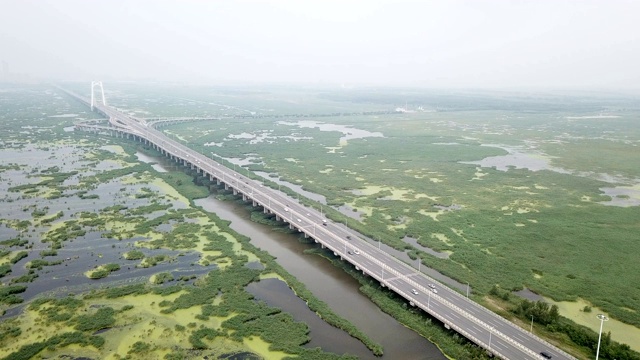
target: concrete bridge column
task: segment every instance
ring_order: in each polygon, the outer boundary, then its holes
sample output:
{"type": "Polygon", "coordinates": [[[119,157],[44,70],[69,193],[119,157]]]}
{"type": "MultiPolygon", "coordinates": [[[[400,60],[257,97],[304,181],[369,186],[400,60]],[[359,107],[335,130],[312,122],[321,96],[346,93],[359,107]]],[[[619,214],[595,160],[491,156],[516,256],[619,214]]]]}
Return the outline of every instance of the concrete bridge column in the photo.
{"type": "Polygon", "coordinates": [[[244,202],[245,201],[246,203],[247,199],[247,196],[244,194],[242,194],[242,198],[244,202]]]}
{"type": "Polygon", "coordinates": [[[235,188],[233,188],[233,195],[237,195],[238,193],[237,189],[235,188]]]}
{"type": "Polygon", "coordinates": [[[281,220],[280,216],[276,215],[276,221],[281,221],[281,220]]]}
{"type": "Polygon", "coordinates": [[[216,179],[216,183],[218,186],[222,183],[221,182],[219,179],[216,179]]]}
{"type": "Polygon", "coordinates": [[[258,205],[258,204],[254,199],[252,202],[252,206],[255,207],[259,206],[258,205]]]}

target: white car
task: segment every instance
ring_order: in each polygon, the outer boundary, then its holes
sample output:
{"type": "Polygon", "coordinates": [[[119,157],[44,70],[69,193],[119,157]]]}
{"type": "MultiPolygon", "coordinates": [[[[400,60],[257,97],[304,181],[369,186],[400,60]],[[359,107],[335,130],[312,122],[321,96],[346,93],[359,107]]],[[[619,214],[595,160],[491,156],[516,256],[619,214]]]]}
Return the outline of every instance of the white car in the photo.
{"type": "Polygon", "coordinates": [[[414,295],[418,295],[418,291],[415,289],[411,289],[411,291],[414,295]]]}
{"type": "Polygon", "coordinates": [[[354,249],[354,254],[359,255],[360,253],[358,249],[354,249]]]}
{"type": "Polygon", "coordinates": [[[437,294],[439,292],[435,289],[432,289],[433,292],[437,294]]]}
{"type": "Polygon", "coordinates": [[[435,285],[433,284],[428,284],[428,287],[434,289],[435,289],[435,285]]]}
{"type": "Polygon", "coordinates": [[[297,221],[299,222],[303,221],[299,218],[297,218],[297,221]]]}

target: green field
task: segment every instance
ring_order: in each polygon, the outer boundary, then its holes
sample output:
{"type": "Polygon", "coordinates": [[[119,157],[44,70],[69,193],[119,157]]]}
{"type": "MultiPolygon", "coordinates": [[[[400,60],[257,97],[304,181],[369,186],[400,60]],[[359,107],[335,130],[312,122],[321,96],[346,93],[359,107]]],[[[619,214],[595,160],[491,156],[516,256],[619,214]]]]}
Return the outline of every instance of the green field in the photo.
{"type": "MultiPolygon", "coordinates": [[[[635,335],[625,338],[627,344],[640,337],[640,274],[637,269],[640,192],[640,107],[636,98],[621,95],[493,93],[374,89],[347,90],[275,87],[235,88],[156,85],[109,84],[107,96],[110,104],[139,117],[190,116],[218,117],[222,119],[179,124],[163,128],[166,134],[207,155],[231,159],[249,159],[249,170],[264,172],[327,198],[324,210],[333,221],[349,221],[349,226],[400,250],[462,283],[470,283],[477,301],[486,301],[495,285],[507,292],[525,288],[556,301],[576,301],[601,310],[617,320],[635,326],[635,335]],[[393,109],[406,103],[410,112],[394,113],[393,109]],[[440,257],[429,255],[427,248],[449,255],[440,257]],[[417,239],[418,247],[411,246],[405,237],[417,239]]],[[[142,268],[173,261],[171,256],[140,254],[140,250],[195,249],[204,255],[198,266],[214,264],[228,274],[242,273],[235,282],[210,284],[204,277],[196,289],[181,297],[144,288],[138,295],[158,313],[127,317],[131,299],[115,302],[106,293],[83,299],[79,307],[87,310],[104,307],[111,322],[132,325],[131,319],[179,310],[185,301],[195,307],[186,319],[218,318],[224,311],[201,304],[221,301],[213,297],[202,299],[197,293],[209,287],[239,286],[260,275],[236,267],[255,255],[248,242],[243,242],[248,252],[222,255],[228,248],[207,248],[207,237],[220,231],[229,232],[224,225],[189,208],[190,199],[204,195],[203,189],[192,186],[187,174],[156,175],[163,179],[152,180],[150,166],[137,163],[128,144],[122,151],[109,140],[82,136],[62,130],[75,120],[94,117],[88,110],[55,90],[39,87],[3,87],[0,99],[3,123],[8,125],[2,136],[3,150],[12,156],[28,151],[83,153],[81,160],[69,158],[65,166],[32,169],[16,159],[1,162],[1,177],[32,171],[24,185],[5,180],[5,202],[16,197],[39,200],[21,210],[24,215],[2,221],[3,231],[20,233],[0,248],[0,276],[16,283],[29,283],[55,265],[57,252],[78,234],[78,227],[101,231],[114,242],[142,235],[149,240],[128,248],[122,256],[142,268]],[[106,201],[93,190],[114,179],[134,188],[122,192],[137,202],[137,208],[123,208],[116,203],[100,208],[100,218],[87,212],[58,209],[44,203],[68,198],[69,184],[79,178],[73,203],[106,201]],[[35,239],[34,228],[49,247],[39,250],[40,259],[24,261],[35,239]],[[155,227],[179,222],[170,236],[161,236],[155,227]],[[160,217],[169,202],[181,205],[160,217]],[[19,266],[30,270],[16,279],[19,266]]],[[[66,317],[55,336],[38,340],[43,349],[51,343],[96,348],[83,354],[97,355],[104,344],[81,327],[82,317],[66,317]]],[[[218,327],[210,329],[179,323],[164,324],[164,332],[176,335],[176,346],[200,345],[199,339],[225,338],[237,344],[233,321],[222,327],[222,318],[218,327]]],[[[303,353],[304,335],[284,345],[265,338],[243,347],[278,358],[286,354],[271,352],[285,347],[288,354],[303,353]]],[[[123,271],[107,259],[86,270],[85,277],[101,279],[123,271]]],[[[4,323],[5,343],[14,336],[22,340],[13,344],[15,351],[32,351],[18,346],[35,340],[21,335],[15,324],[4,323]]],[[[132,341],[121,348],[109,348],[109,353],[141,354],[156,344],[132,341]]],[[[19,302],[23,286],[4,283],[3,293],[8,303],[19,302]]],[[[44,317],[39,313],[56,304],[43,302],[44,308],[32,308],[23,326],[44,317]]],[[[159,271],[148,280],[159,285],[172,279],[169,273],[159,271]]],[[[84,84],[65,84],[66,88],[85,95],[90,88],[84,84]]],[[[278,311],[253,309],[264,316],[265,326],[278,311]]],[[[374,299],[381,294],[366,286],[361,290],[374,299]]],[[[150,324],[140,321],[139,334],[148,333],[150,324]]],[[[234,302],[246,296],[242,293],[234,293],[234,302]]],[[[598,329],[595,314],[589,327],[598,329]]],[[[307,204],[318,207],[319,203],[301,198],[307,204]]]]}
{"type": "Polygon", "coordinates": [[[192,204],[193,199],[209,196],[208,189],[194,184],[190,176],[180,171],[156,173],[149,164],[138,161],[135,155],[138,150],[130,143],[116,144],[111,138],[89,137],[82,133],[64,131],[75,120],[94,117],[74,101],[47,86],[18,86],[0,87],[0,119],[5,127],[0,135],[0,200],[3,204],[0,228],[0,315],[29,299],[17,316],[4,316],[0,324],[0,359],[58,358],[133,359],[176,359],[243,356],[249,358],[353,359],[351,355],[336,355],[317,348],[304,347],[310,340],[308,324],[297,321],[289,314],[255,299],[245,288],[249,283],[271,277],[282,279],[321,319],[361,341],[374,353],[381,354],[383,349],[353,325],[337,315],[276,263],[273,257],[251,245],[249,239],[231,230],[228,223],[192,204]],[[248,262],[260,263],[260,269],[248,268],[248,262]],[[109,282],[111,276],[120,276],[121,280],[109,282]]]}
{"type": "MultiPolygon", "coordinates": [[[[350,221],[350,225],[368,235],[422,258],[422,262],[472,287],[478,294],[487,293],[495,283],[504,289],[528,289],[557,301],[582,299],[624,322],[640,327],[640,274],[637,270],[640,192],[640,110],[637,99],[620,95],[473,93],[450,95],[415,90],[395,93],[373,89],[356,91],[301,90],[296,98],[305,100],[306,117],[299,116],[286,91],[272,91],[270,109],[264,110],[265,93],[245,93],[242,107],[257,114],[251,119],[230,118],[206,122],[186,123],[165,128],[166,132],[204,154],[230,158],[255,158],[249,168],[268,172],[326,197],[329,205],[347,205],[360,215],[360,222],[350,221]],[[344,140],[340,130],[322,131],[318,124],[336,128],[344,126],[384,135],[344,140]],[[452,254],[446,259],[436,258],[401,241],[406,236],[417,238],[420,245],[452,254]],[[414,112],[382,115],[356,115],[360,111],[391,109],[407,101],[414,112]],[[324,116],[328,101],[332,101],[338,110],[351,115],[324,116]],[[613,188],[617,195],[606,196],[604,188],[613,188]]],[[[217,88],[183,96],[188,98],[207,97],[238,104],[238,94],[228,94],[217,88]]],[[[329,214],[337,221],[346,217],[335,210],[329,214]]],[[[155,115],[164,114],[163,109],[148,108],[155,115]]],[[[223,114],[223,109],[210,109],[204,112],[223,114]]],[[[176,110],[186,104],[174,102],[176,110]]]]}

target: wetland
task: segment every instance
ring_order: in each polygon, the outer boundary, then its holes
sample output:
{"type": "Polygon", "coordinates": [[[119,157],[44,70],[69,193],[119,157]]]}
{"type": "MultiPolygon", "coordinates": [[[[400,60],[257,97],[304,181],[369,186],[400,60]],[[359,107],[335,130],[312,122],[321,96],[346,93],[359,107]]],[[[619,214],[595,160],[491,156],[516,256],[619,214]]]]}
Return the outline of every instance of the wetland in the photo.
{"type": "MultiPolygon", "coordinates": [[[[73,121],[96,117],[82,106],[47,86],[24,86],[1,92],[2,120],[8,127],[1,137],[0,196],[4,205],[0,211],[0,275],[2,282],[2,352],[6,358],[67,356],[97,358],[140,358],[151,353],[155,358],[222,357],[238,354],[267,358],[372,358],[377,353],[389,358],[405,355],[415,346],[433,359],[443,356],[423,338],[427,337],[453,358],[483,358],[479,351],[423,316],[337,260],[272,224],[266,227],[255,222],[270,222],[223,191],[193,185],[193,176],[134,143],[68,131],[73,121]],[[279,334],[277,324],[285,324],[292,332],[279,334]],[[407,336],[409,340],[393,345],[395,339],[407,336]],[[87,323],[89,315],[99,321],[87,323]]],[[[638,250],[637,223],[638,152],[640,111],[635,98],[592,99],[545,107],[537,100],[520,102],[520,110],[504,109],[483,97],[470,107],[429,93],[407,93],[417,105],[436,110],[443,101],[449,105],[446,111],[366,115],[357,113],[387,109],[398,95],[386,92],[387,100],[361,93],[309,93],[305,105],[270,100],[267,114],[260,96],[229,100],[221,88],[203,95],[196,90],[128,85],[121,85],[109,101],[137,116],[230,116],[213,121],[176,124],[162,129],[198,151],[247,167],[250,176],[297,197],[308,206],[321,207],[330,219],[358,230],[369,241],[463,293],[470,286],[473,299],[491,306],[515,293],[561,305],[560,314],[594,330],[599,324],[575,309],[585,304],[618,320],[610,336],[613,340],[630,343],[639,332],[640,287],[634,257],[638,250]],[[327,115],[334,106],[352,114],[348,116],[327,115]],[[186,92],[179,101],[172,91],[186,92]],[[199,103],[197,115],[189,107],[199,103]]],[[[578,357],[589,357],[592,349],[535,325],[578,357]]],[[[518,299],[512,296],[501,315],[515,319],[518,299]]]]}

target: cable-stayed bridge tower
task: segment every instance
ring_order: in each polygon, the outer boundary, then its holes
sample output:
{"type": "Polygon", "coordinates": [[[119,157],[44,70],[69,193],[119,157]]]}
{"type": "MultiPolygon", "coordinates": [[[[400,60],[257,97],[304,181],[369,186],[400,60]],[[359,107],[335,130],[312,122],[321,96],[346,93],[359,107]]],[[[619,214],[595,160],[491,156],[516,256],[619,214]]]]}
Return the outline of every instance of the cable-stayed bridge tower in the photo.
{"type": "Polygon", "coordinates": [[[106,101],[103,86],[102,81],[92,81],[91,84],[91,104],[90,104],[92,112],[94,107],[95,102],[94,87],[99,86],[102,98],[102,104],[106,106],[106,101]]]}

